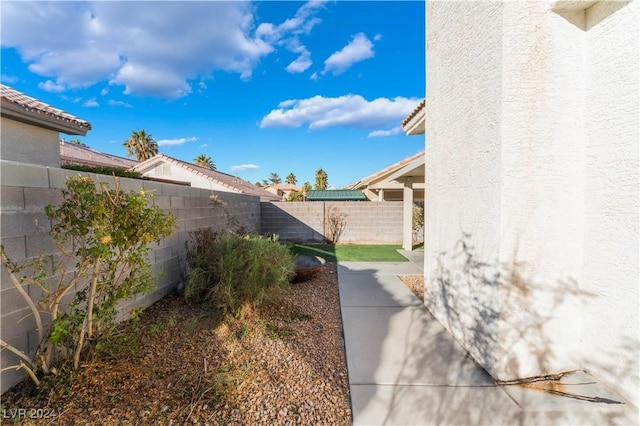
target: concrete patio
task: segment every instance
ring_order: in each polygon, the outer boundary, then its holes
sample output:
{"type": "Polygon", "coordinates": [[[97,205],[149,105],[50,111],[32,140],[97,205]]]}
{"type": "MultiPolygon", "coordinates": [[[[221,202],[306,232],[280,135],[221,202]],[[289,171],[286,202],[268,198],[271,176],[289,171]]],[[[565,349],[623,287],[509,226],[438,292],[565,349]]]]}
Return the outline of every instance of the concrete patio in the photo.
{"type": "Polygon", "coordinates": [[[517,385],[500,386],[485,372],[432,316],[415,295],[403,284],[398,275],[421,275],[421,252],[411,252],[411,262],[339,262],[338,274],[350,391],[354,425],[512,425],[519,424],[586,425],[638,424],[637,408],[597,382],[593,377],[582,371],[565,375],[555,390],[573,395],[567,397],[517,385]]]}

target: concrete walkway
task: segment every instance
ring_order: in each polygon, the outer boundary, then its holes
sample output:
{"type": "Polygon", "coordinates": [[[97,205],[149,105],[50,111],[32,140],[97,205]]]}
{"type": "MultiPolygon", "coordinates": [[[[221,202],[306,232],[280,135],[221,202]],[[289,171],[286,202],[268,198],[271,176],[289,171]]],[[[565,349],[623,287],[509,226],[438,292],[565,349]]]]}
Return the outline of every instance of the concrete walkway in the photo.
{"type": "Polygon", "coordinates": [[[622,399],[596,382],[594,378],[583,372],[576,372],[563,378],[563,389],[574,394],[587,395],[599,403],[561,396],[519,386],[497,386],[490,376],[469,357],[467,353],[430,314],[417,297],[403,284],[397,275],[422,275],[419,258],[410,262],[339,262],[338,276],[353,418],[354,425],[509,425],[524,424],[585,425],[638,424],[638,411],[631,404],[612,404],[622,399]]]}

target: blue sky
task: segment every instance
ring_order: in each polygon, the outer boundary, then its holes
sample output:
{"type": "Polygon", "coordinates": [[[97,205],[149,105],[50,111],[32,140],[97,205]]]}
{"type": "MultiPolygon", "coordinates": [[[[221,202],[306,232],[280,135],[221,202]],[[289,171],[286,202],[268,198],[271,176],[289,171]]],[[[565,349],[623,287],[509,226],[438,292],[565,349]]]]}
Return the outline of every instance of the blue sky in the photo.
{"type": "Polygon", "coordinates": [[[425,3],[421,1],[346,1],[296,2],[292,1],[108,2],[1,2],[2,83],[91,122],[93,128],[82,141],[96,150],[126,157],[123,143],[133,130],[144,129],[158,142],[160,152],[188,162],[203,153],[211,157],[219,171],[237,175],[252,182],[268,178],[272,171],[284,178],[292,171],[300,183],[313,182],[316,169],[323,168],[328,174],[329,185],[339,188],[424,149],[424,137],[404,135],[398,126],[425,95],[425,3]]]}

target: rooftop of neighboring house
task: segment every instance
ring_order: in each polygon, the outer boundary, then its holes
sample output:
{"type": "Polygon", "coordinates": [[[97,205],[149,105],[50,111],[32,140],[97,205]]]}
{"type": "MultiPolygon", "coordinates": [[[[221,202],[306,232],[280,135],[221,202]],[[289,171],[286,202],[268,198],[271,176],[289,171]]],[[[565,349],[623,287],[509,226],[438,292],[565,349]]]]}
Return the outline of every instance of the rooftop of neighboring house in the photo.
{"type": "Polygon", "coordinates": [[[361,179],[356,182],[346,186],[345,189],[360,189],[365,188],[369,185],[376,182],[381,180],[388,176],[390,176],[395,172],[401,169],[415,160],[419,159],[425,155],[425,151],[421,151],[411,156],[406,158],[368,176],[361,179]]]}
{"type": "Polygon", "coordinates": [[[365,201],[368,199],[361,190],[346,190],[311,190],[307,197],[307,201],[365,201]]]}
{"type": "Polygon", "coordinates": [[[69,143],[63,140],[60,141],[60,156],[61,164],[73,164],[93,166],[100,166],[117,167],[130,168],[138,164],[137,161],[126,158],[99,152],[85,145],[69,143]]]}
{"type": "Polygon", "coordinates": [[[1,112],[2,116],[33,125],[45,128],[70,135],[86,135],[87,131],[91,130],[91,124],[88,122],[18,91],[4,84],[0,84],[1,112]]]}
{"type": "Polygon", "coordinates": [[[236,176],[213,170],[180,160],[162,154],[158,154],[153,157],[136,165],[134,169],[141,172],[152,167],[161,162],[176,165],[196,175],[202,176],[213,182],[230,189],[231,191],[261,197],[261,199],[276,200],[281,198],[255,185],[236,176]]]}
{"type": "Polygon", "coordinates": [[[299,186],[292,184],[277,184],[273,185],[268,185],[264,187],[264,189],[273,188],[277,190],[285,192],[294,191],[299,191],[303,190],[299,186]]]}

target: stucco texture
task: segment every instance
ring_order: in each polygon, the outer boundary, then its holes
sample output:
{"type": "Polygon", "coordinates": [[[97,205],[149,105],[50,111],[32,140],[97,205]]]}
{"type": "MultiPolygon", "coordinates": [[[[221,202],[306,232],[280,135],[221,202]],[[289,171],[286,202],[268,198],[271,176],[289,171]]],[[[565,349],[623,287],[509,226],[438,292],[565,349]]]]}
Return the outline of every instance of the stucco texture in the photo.
{"type": "Polygon", "coordinates": [[[38,164],[53,167],[60,167],[59,133],[55,131],[42,128],[17,121],[2,116],[0,124],[1,133],[0,138],[1,142],[0,147],[0,159],[10,161],[14,161],[23,163],[38,164]]]}
{"type": "Polygon", "coordinates": [[[425,229],[425,286],[427,307],[496,379],[507,380],[586,368],[634,401],[638,398],[639,321],[638,310],[638,169],[639,112],[638,103],[638,30],[639,0],[612,5],[600,2],[584,10],[554,11],[549,2],[427,2],[427,125],[425,229]]]}

